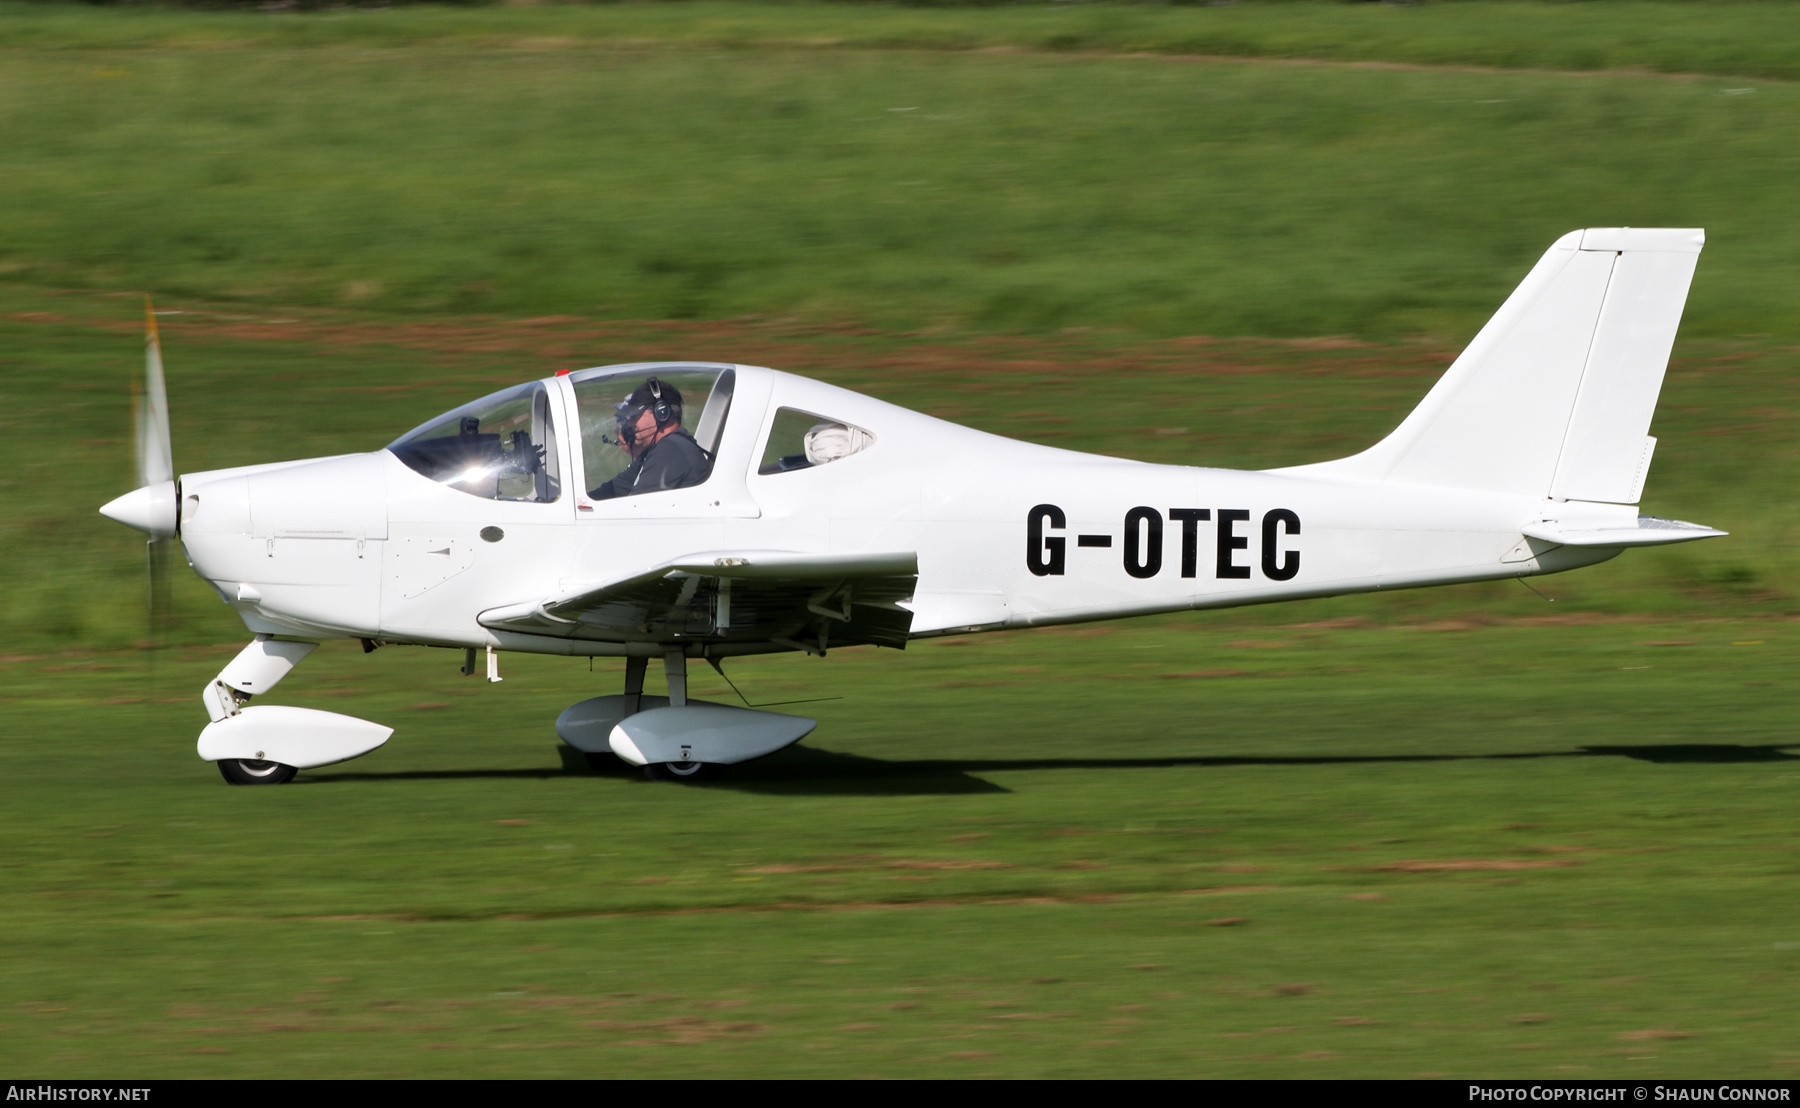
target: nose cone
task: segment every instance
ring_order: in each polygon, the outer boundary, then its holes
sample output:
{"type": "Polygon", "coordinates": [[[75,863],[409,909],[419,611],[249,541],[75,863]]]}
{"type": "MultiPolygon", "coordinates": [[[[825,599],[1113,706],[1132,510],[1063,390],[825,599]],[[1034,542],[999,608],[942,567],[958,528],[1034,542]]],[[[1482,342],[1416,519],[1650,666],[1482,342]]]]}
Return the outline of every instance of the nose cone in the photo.
{"type": "Polygon", "coordinates": [[[172,537],[176,534],[178,519],[178,496],[175,482],[171,480],[145,486],[109,502],[100,509],[101,515],[158,538],[172,537]]]}

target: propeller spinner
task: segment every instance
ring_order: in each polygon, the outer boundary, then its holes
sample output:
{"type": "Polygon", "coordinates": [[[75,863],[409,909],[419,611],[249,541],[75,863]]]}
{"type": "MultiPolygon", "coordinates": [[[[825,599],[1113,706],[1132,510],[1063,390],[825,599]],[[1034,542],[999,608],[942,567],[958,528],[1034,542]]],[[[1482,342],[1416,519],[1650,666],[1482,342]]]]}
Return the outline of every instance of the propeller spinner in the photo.
{"type": "Polygon", "coordinates": [[[150,301],[146,296],[146,363],[143,390],[134,396],[135,437],[134,446],[138,488],[106,504],[100,510],[106,517],[149,534],[147,553],[150,610],[153,627],[167,624],[171,611],[169,588],[179,528],[179,492],[173,469],[170,424],[156,316],[150,301]]]}

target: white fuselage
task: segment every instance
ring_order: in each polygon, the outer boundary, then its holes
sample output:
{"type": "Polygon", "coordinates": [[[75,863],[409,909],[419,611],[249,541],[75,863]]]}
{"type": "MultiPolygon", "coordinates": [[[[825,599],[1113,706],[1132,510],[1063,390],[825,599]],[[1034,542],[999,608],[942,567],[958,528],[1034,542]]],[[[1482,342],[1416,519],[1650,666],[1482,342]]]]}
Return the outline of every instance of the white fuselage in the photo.
{"type": "MultiPolygon", "coordinates": [[[[569,654],[619,654],[622,645],[493,631],[477,622],[481,612],[615,580],[696,551],[751,549],[833,554],[916,551],[919,570],[912,635],[1023,627],[1555,572],[1611,558],[1618,548],[1558,546],[1524,538],[1521,531],[1565,506],[1543,498],[1307,475],[1156,465],[1066,451],[985,434],[798,376],[739,365],[736,391],[710,479],[697,487],[594,502],[572,489],[550,504],[482,499],[418,474],[387,451],[183,476],[181,536],[191,562],[255,632],[569,654]],[[874,445],[830,465],[759,475],[756,464],[777,409],[786,407],[841,420],[872,432],[874,445]]],[[[583,473],[573,393],[558,377],[547,382],[557,400],[562,473],[583,473]]],[[[1581,509],[1591,522],[1636,519],[1635,507],[1591,504],[1581,509]]]]}

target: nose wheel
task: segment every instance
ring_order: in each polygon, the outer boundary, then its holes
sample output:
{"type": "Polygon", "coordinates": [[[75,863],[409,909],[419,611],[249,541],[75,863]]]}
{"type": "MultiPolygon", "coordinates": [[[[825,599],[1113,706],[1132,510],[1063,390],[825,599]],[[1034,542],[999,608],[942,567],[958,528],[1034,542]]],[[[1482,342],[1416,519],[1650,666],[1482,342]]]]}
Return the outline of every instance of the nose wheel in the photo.
{"type": "Polygon", "coordinates": [[[645,764],[644,771],[646,778],[653,781],[690,782],[709,780],[717,777],[721,767],[715,763],[693,762],[665,762],[645,764]]]}
{"type": "Polygon", "coordinates": [[[216,763],[226,783],[237,785],[268,785],[288,783],[297,775],[297,767],[276,762],[244,759],[221,759],[216,763]]]}

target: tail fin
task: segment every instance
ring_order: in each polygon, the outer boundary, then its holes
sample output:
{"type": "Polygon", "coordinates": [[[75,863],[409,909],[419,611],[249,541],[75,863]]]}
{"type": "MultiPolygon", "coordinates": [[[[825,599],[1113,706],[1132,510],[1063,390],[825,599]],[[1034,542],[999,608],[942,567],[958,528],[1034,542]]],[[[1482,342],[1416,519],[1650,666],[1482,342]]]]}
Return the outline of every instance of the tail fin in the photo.
{"type": "Polygon", "coordinates": [[[1415,409],[1391,435],[1359,455],[1298,469],[1317,474],[1617,504],[1638,503],[1655,442],[1647,433],[1704,235],[1700,229],[1612,229],[1574,231],[1559,239],[1415,409]]]}

